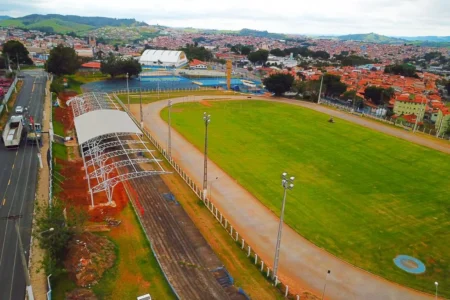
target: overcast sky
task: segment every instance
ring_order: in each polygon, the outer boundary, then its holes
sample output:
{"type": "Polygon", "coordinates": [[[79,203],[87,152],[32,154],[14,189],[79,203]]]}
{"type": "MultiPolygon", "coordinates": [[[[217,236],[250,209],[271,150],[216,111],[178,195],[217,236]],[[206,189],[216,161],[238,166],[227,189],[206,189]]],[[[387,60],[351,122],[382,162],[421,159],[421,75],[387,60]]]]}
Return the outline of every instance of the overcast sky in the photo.
{"type": "Polygon", "coordinates": [[[395,36],[450,35],[450,0],[329,0],[313,1],[287,0],[283,1],[253,0],[140,0],[76,0],[72,1],[64,0],[0,0],[0,15],[7,15],[17,17],[33,13],[44,14],[52,13],[65,14],[72,14],[84,16],[101,16],[123,18],[132,18],[152,24],[157,24],[176,27],[188,27],[237,30],[244,28],[267,30],[271,32],[307,34],[335,34],[366,33],[373,32],[381,34],[395,36]]]}

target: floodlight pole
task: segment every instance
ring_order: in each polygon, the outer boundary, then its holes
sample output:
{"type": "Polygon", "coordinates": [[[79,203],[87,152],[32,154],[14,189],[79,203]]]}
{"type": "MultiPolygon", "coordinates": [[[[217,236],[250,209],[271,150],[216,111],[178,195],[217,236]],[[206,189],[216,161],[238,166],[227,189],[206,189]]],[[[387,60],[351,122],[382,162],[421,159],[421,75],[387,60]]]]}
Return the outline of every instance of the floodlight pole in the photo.
{"type": "Polygon", "coordinates": [[[142,101],[142,89],[141,84],[142,76],[139,81],[140,98],[140,122],[141,128],[145,127],[143,125],[143,118],[142,101]]]}
{"type": "Polygon", "coordinates": [[[31,282],[30,275],[28,269],[24,251],[22,241],[20,234],[19,225],[17,221],[18,219],[22,218],[22,215],[12,215],[2,218],[3,219],[8,220],[12,220],[14,223],[16,231],[18,238],[19,250],[21,258],[22,265],[25,277],[26,286],[26,290],[28,295],[28,299],[30,300],[34,300],[34,296],[32,287],[31,282]]]}
{"type": "Polygon", "coordinates": [[[435,293],[435,300],[439,299],[438,298],[438,282],[435,282],[435,288],[436,286],[435,293]]]}
{"type": "Polygon", "coordinates": [[[168,154],[170,158],[171,156],[171,113],[172,101],[170,100],[168,100],[168,154]]]}
{"type": "Polygon", "coordinates": [[[203,200],[205,201],[207,194],[207,159],[208,147],[207,149],[208,143],[208,125],[210,122],[210,115],[207,115],[205,111],[203,117],[203,118],[205,125],[205,135],[204,154],[204,170],[203,189],[203,200]]]}
{"type": "Polygon", "coordinates": [[[274,264],[272,275],[272,279],[276,281],[278,268],[279,260],[279,254],[280,250],[282,233],[285,204],[286,200],[287,190],[291,190],[294,186],[293,182],[295,178],[293,177],[288,178],[288,175],[285,171],[282,175],[282,186],[284,189],[284,193],[283,197],[281,213],[280,218],[278,233],[277,237],[275,253],[274,264]]]}
{"type": "Polygon", "coordinates": [[[328,270],[327,273],[325,281],[323,290],[321,300],[325,299],[324,298],[326,288],[327,282],[328,277],[331,272],[332,271],[328,270]]]}
{"type": "Polygon", "coordinates": [[[129,77],[129,73],[126,73],[127,87],[127,94],[128,106],[128,110],[130,114],[130,104],[129,89],[129,83],[128,81],[129,77]]]}

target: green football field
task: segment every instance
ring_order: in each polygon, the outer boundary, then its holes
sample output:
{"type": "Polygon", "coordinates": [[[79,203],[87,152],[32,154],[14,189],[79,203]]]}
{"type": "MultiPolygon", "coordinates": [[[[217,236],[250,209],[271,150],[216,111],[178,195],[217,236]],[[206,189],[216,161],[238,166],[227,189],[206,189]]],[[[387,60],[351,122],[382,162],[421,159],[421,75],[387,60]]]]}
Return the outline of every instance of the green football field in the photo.
{"type": "MultiPolygon", "coordinates": [[[[209,101],[208,105],[197,103],[176,104],[172,110],[172,125],[199,149],[203,149],[204,127],[202,116],[204,111],[211,115],[211,122],[209,126],[209,157],[234,178],[276,214],[280,213],[282,192],[280,174],[285,171],[296,177],[294,189],[288,193],[285,219],[286,223],[307,239],[337,256],[357,266],[407,286],[432,293],[434,289],[434,282],[438,281],[441,295],[450,296],[450,156],[440,152],[386,135],[339,119],[334,124],[327,122],[330,116],[307,109],[285,104],[260,101],[209,101]],[[409,274],[395,267],[392,260],[400,254],[412,255],[424,262],[428,270],[420,275],[409,274]]],[[[167,109],[160,114],[167,121],[167,109]]]]}

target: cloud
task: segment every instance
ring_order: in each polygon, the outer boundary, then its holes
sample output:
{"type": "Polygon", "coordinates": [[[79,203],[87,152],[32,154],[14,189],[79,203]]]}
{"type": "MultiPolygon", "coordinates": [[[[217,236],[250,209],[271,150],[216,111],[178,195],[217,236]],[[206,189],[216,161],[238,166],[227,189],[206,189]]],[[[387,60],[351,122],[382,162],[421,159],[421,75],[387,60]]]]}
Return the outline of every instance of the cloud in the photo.
{"type": "Polygon", "coordinates": [[[30,0],[26,2],[14,0],[0,0],[0,14],[10,15],[15,17],[33,13],[46,14],[50,13],[69,14],[88,16],[102,16],[122,18],[132,18],[152,24],[157,24],[181,27],[192,27],[222,29],[235,29],[248,28],[288,33],[331,34],[340,34],[373,32],[389,35],[405,36],[426,35],[450,35],[450,1],[446,0],[334,0],[308,1],[288,0],[280,4],[273,2],[264,2],[253,0],[228,0],[216,5],[212,0],[181,0],[151,1],[129,0],[125,1],[111,0],[79,0],[75,1],[59,0],[30,0]]]}

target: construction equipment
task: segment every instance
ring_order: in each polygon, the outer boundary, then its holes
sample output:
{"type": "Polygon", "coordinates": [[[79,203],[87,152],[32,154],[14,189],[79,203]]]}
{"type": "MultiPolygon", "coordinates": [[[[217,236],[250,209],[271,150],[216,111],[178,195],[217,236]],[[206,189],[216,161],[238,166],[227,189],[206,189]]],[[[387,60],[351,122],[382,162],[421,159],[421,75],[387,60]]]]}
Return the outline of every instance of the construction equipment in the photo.
{"type": "Polygon", "coordinates": [[[19,115],[13,115],[9,120],[6,125],[3,131],[2,138],[6,148],[10,149],[17,148],[21,145],[20,144],[24,131],[23,133],[23,116],[19,115]]]}

